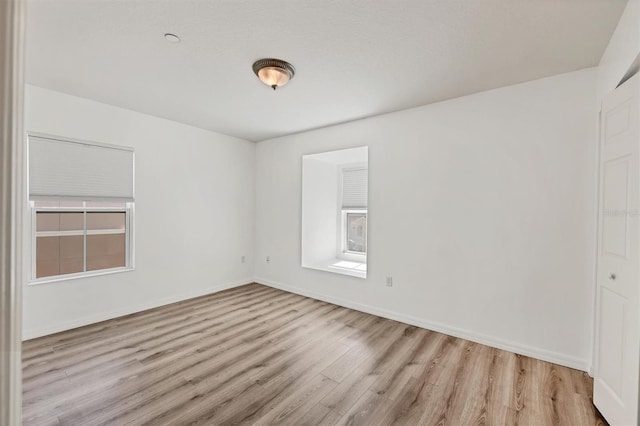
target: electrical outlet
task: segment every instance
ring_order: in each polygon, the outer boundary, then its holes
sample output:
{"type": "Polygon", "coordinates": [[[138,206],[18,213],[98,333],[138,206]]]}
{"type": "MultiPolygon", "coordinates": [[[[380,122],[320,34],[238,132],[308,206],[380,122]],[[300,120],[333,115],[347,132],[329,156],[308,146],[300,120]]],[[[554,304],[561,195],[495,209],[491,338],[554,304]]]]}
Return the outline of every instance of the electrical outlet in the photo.
{"type": "Polygon", "coordinates": [[[266,256],[266,262],[269,263],[270,261],[270,256],[266,256]]]}
{"type": "Polygon", "coordinates": [[[386,279],[386,286],[388,287],[392,287],[393,285],[393,280],[392,276],[387,276],[386,279]]]}
{"type": "Polygon", "coordinates": [[[243,254],[243,256],[241,256],[241,263],[245,263],[246,262],[246,258],[243,254]]]}

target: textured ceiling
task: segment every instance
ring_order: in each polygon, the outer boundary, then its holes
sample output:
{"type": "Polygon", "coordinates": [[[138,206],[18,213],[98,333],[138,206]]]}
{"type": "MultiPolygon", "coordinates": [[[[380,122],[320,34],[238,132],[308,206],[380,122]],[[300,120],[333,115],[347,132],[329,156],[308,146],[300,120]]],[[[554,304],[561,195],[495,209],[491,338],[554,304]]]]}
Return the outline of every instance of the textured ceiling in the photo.
{"type": "Polygon", "coordinates": [[[624,8],[626,0],[214,0],[199,1],[179,0],[30,0],[29,7],[27,50],[27,81],[32,84],[255,141],[434,102],[507,85],[597,65],[624,8]],[[251,69],[252,62],[263,57],[277,57],[291,62],[298,69],[294,80],[275,92],[258,81],[251,69]],[[170,44],[162,36],[168,31],[180,35],[182,42],[170,44]]]}

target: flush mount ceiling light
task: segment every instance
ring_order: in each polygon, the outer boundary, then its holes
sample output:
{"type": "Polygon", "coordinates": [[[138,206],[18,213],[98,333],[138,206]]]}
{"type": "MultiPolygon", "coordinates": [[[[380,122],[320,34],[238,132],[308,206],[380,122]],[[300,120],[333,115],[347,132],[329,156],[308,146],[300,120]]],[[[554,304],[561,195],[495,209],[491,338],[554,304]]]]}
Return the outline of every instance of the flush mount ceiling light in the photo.
{"type": "Polygon", "coordinates": [[[180,42],[180,38],[176,35],[171,33],[166,33],[165,32],[164,37],[168,42],[173,43],[178,43],[180,42]]]}
{"type": "Polygon", "coordinates": [[[255,62],[252,67],[254,72],[263,83],[275,90],[279,87],[286,85],[295,75],[295,68],[289,63],[282,60],[270,58],[264,58],[266,59],[261,59],[255,62]]]}

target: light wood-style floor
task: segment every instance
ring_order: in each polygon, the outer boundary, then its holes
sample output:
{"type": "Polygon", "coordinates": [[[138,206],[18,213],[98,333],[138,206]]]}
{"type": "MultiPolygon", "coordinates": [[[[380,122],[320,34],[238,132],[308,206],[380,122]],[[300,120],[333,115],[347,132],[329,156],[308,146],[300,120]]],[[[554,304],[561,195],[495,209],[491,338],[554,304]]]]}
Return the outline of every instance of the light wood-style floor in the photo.
{"type": "Polygon", "coordinates": [[[603,422],[591,403],[592,381],[585,373],[289,293],[253,284],[25,342],[23,349],[24,373],[24,425],[173,425],[194,424],[211,425],[254,424],[311,425],[355,424],[366,425],[480,425],[595,425],[603,422]]]}

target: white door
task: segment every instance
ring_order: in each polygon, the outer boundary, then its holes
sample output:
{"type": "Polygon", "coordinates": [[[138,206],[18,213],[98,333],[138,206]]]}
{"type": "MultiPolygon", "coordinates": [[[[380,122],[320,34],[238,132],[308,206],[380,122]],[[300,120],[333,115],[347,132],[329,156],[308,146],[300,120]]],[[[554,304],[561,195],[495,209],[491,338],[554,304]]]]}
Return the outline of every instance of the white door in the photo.
{"type": "Polygon", "coordinates": [[[637,74],[619,87],[603,101],[600,128],[600,190],[597,288],[595,365],[594,374],[594,404],[611,425],[637,425],[640,369],[640,313],[639,309],[640,221],[640,135],[638,129],[638,103],[639,79],[637,74]]]}

